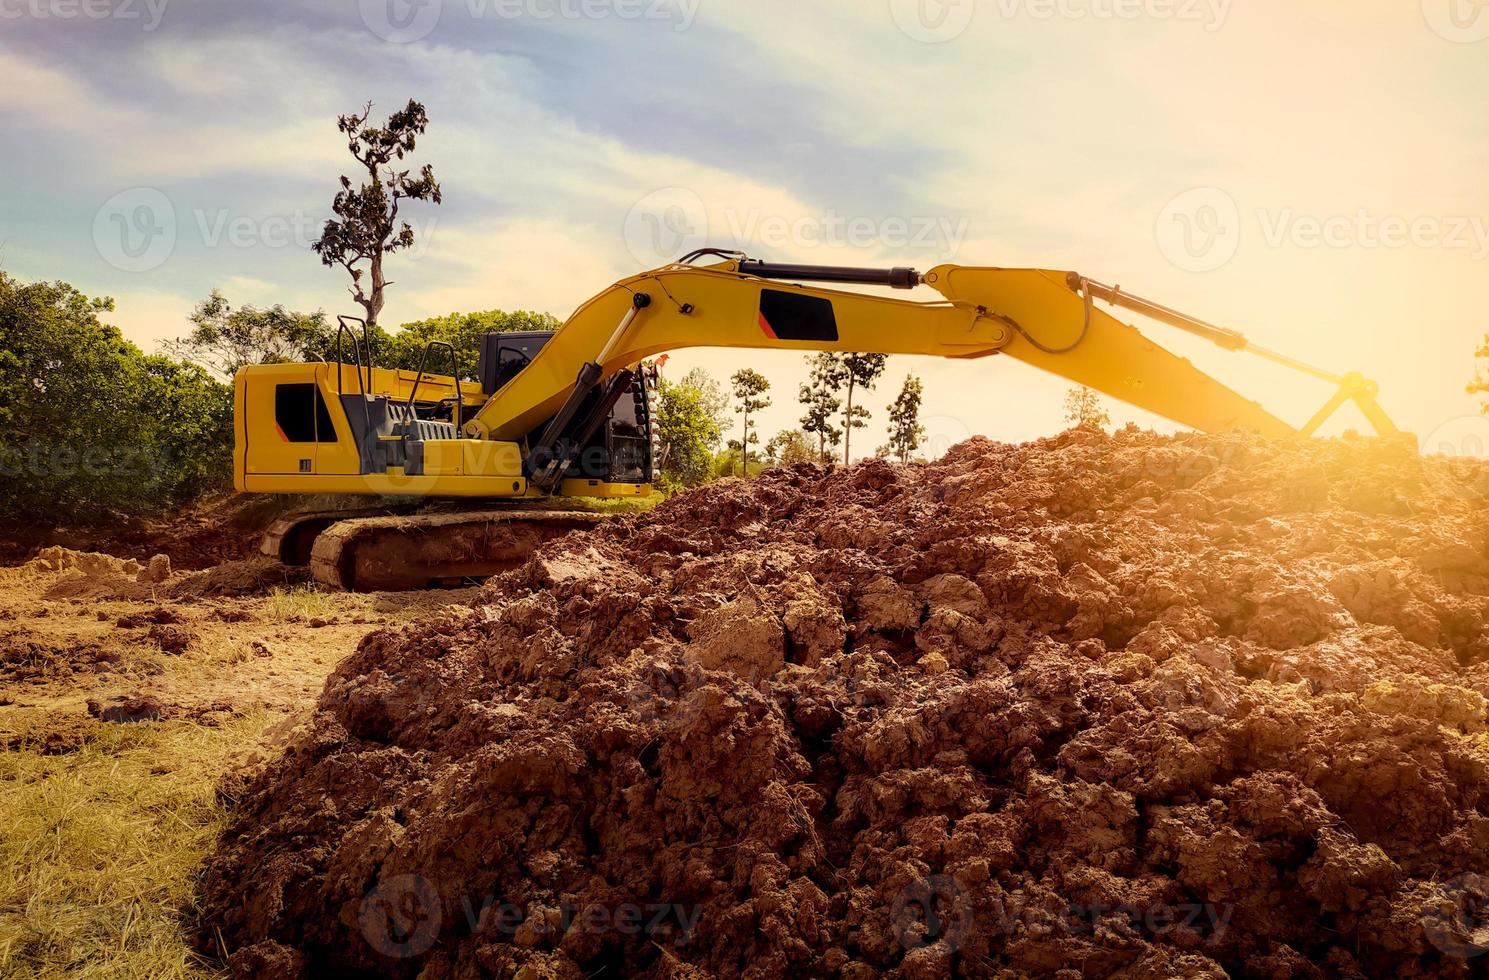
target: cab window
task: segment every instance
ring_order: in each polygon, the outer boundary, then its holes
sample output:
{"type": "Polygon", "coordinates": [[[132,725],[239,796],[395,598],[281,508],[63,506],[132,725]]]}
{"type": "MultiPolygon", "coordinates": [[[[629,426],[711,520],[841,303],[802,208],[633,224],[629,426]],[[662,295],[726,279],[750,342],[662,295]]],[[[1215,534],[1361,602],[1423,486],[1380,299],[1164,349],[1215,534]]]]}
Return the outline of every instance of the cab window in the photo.
{"type": "Polygon", "coordinates": [[[275,421],[287,441],[293,443],[335,442],[336,436],[333,424],[326,406],[317,386],[313,383],[277,384],[275,391],[275,421]]]}

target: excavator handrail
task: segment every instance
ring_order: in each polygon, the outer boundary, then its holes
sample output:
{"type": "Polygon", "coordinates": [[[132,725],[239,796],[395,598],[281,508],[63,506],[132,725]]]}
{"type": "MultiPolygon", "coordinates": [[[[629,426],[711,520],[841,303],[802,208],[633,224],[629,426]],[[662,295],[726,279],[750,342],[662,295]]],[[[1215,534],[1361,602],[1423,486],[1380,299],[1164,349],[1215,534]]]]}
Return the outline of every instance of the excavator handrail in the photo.
{"type": "Polygon", "coordinates": [[[348,320],[362,323],[365,340],[367,331],[366,322],[346,315],[338,315],[338,329],[336,337],[336,349],[338,369],[337,376],[337,395],[344,394],[343,376],[344,360],[344,350],[342,346],[342,335],[346,335],[351,341],[360,392],[365,395],[371,386],[370,349],[368,353],[368,374],[365,383],[362,374],[363,363],[361,356],[361,347],[347,323],[348,320]]]}
{"type": "Polygon", "coordinates": [[[437,340],[430,340],[422,352],[414,383],[407,401],[407,413],[410,420],[416,419],[415,408],[416,395],[425,375],[425,367],[430,353],[436,346],[448,350],[456,395],[456,404],[454,410],[454,420],[458,429],[464,406],[464,397],[460,377],[458,351],[451,342],[437,340]]]}

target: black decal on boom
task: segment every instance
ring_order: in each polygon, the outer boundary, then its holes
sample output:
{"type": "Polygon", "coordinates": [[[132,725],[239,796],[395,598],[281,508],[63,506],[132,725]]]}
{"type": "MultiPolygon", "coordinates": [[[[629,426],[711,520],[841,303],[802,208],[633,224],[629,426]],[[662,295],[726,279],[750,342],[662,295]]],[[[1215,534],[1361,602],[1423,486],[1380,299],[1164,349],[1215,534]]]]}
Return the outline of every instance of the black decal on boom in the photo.
{"type": "Polygon", "coordinates": [[[830,300],[791,292],[767,289],[762,291],[760,305],[760,327],[768,335],[783,340],[820,341],[837,341],[839,337],[833,306],[830,300]]]}

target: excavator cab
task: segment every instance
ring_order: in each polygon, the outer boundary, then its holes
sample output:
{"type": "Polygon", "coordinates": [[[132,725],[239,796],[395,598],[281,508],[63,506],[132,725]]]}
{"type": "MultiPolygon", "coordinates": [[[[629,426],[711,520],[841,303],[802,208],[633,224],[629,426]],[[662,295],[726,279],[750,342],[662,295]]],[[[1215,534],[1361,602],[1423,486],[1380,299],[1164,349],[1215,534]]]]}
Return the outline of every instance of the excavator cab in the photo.
{"type": "Polygon", "coordinates": [[[519,374],[535,358],[555,331],[514,331],[499,333],[487,333],[483,337],[479,355],[477,374],[482,391],[487,396],[493,395],[519,374]]]}
{"type": "MultiPolygon", "coordinates": [[[[652,481],[654,432],[652,395],[657,385],[657,371],[648,365],[637,371],[606,412],[601,410],[601,392],[592,392],[579,409],[577,417],[598,417],[598,423],[586,437],[581,429],[559,438],[554,451],[571,459],[561,479],[598,491],[612,485],[620,487],[649,485],[652,481]]],[[[493,396],[520,374],[542,350],[556,331],[518,331],[486,334],[482,342],[477,374],[484,396],[493,396]]],[[[525,443],[536,444],[550,420],[528,433],[525,443]]]]}

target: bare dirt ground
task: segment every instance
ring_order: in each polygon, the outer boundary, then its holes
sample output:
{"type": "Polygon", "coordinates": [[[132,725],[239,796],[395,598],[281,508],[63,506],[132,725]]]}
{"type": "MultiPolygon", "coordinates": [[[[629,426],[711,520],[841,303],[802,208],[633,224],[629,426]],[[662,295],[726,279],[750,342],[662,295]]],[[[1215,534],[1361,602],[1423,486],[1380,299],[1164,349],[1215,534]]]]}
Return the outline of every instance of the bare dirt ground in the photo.
{"type": "Polygon", "coordinates": [[[411,618],[469,596],[474,590],[401,594],[327,595],[306,584],[303,571],[256,559],[235,561],[203,571],[170,575],[160,582],[149,581],[149,566],[107,555],[50,548],[23,566],[0,570],[0,728],[0,744],[59,754],[79,747],[100,724],[181,718],[209,726],[251,714],[304,715],[329,671],[372,627],[411,618]]]}
{"type": "MultiPolygon", "coordinates": [[[[252,535],[213,535],[208,525],[196,537],[169,535],[194,571],[170,569],[164,560],[149,562],[52,547],[23,564],[0,568],[0,976],[181,976],[221,974],[218,967],[191,952],[184,939],[192,918],[195,872],[233,804],[235,774],[263,761],[307,718],[327,675],[369,629],[407,621],[472,596],[474,590],[393,595],[330,596],[303,585],[304,573],[261,560],[232,558],[245,552],[252,535]]],[[[166,542],[140,534],[121,543],[119,552],[133,555],[166,542]]]]}
{"type": "Polygon", "coordinates": [[[972,440],[931,466],[897,467],[876,460],[826,475],[808,466],[720,484],[548,547],[525,567],[490,582],[472,607],[374,633],[330,675],[313,718],[249,784],[201,879],[200,948],[229,950],[238,976],[550,977],[653,976],[1358,977],[1477,975],[1489,892],[1489,526],[1483,469],[1421,459],[1407,442],[1345,441],[1269,445],[1243,437],[1163,437],[1127,430],[1113,437],[1082,431],[1019,447],[972,440]]]}

